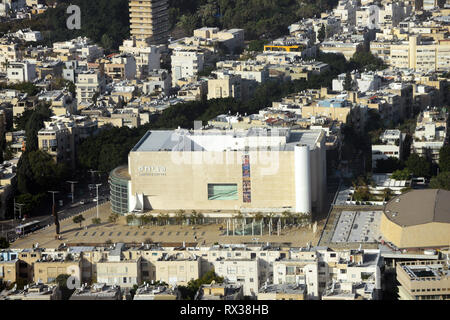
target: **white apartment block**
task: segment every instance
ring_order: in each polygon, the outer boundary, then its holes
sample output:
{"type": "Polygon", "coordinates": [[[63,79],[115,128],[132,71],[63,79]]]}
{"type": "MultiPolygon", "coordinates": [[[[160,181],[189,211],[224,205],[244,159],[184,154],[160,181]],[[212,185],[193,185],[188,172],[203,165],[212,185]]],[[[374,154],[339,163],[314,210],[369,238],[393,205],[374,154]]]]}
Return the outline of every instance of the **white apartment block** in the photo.
{"type": "Polygon", "coordinates": [[[439,151],[444,146],[445,142],[448,139],[447,134],[448,112],[446,115],[442,115],[433,110],[428,110],[419,115],[416,126],[416,130],[414,134],[414,138],[412,146],[412,151],[423,157],[430,157],[432,161],[438,164],[439,162],[439,151]]]}
{"type": "Polygon", "coordinates": [[[204,63],[204,54],[200,52],[196,51],[174,50],[171,57],[172,69],[172,81],[174,85],[177,80],[194,76],[199,72],[203,71],[204,63]]]}
{"type": "Polygon", "coordinates": [[[147,76],[153,70],[159,69],[160,67],[161,54],[159,48],[153,45],[149,45],[143,41],[139,41],[133,38],[128,40],[124,40],[123,45],[119,47],[120,52],[126,54],[130,54],[134,56],[136,61],[136,76],[141,79],[147,76]]]}
{"type": "Polygon", "coordinates": [[[376,144],[372,145],[372,168],[376,168],[378,160],[385,160],[391,157],[397,158],[398,160],[402,159],[402,152],[404,136],[400,130],[387,130],[380,136],[380,144],[376,144]]]}
{"type": "Polygon", "coordinates": [[[213,262],[215,273],[219,276],[225,278],[228,283],[235,284],[239,284],[243,286],[243,290],[244,296],[248,296],[252,297],[256,297],[262,284],[260,282],[260,272],[259,263],[258,259],[228,259],[224,260],[219,260],[213,262]]]}
{"type": "Polygon", "coordinates": [[[76,86],[76,92],[78,104],[90,104],[95,93],[102,93],[105,88],[105,83],[104,79],[99,72],[91,70],[89,71],[83,72],[78,75],[76,86]]]}
{"type": "Polygon", "coordinates": [[[28,62],[13,62],[8,64],[7,71],[7,76],[8,82],[13,83],[28,82],[32,82],[37,77],[36,72],[36,64],[28,62]]]}
{"type": "Polygon", "coordinates": [[[166,96],[169,96],[170,91],[172,82],[171,76],[167,70],[161,69],[157,69],[155,70],[150,70],[146,79],[143,83],[142,89],[144,94],[150,94],[148,95],[162,93],[166,96]]]}

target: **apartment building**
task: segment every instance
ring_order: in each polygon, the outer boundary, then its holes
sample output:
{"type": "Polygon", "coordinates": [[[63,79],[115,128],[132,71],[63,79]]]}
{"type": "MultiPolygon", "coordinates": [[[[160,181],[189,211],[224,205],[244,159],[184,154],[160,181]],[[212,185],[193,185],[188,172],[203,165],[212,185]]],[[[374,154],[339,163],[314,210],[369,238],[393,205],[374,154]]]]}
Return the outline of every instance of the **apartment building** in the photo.
{"type": "Polygon", "coordinates": [[[84,116],[53,116],[51,121],[44,122],[44,128],[38,131],[38,145],[39,149],[46,151],[53,157],[56,162],[65,162],[69,164],[74,168],[76,161],[76,148],[80,140],[87,138],[97,133],[98,126],[97,122],[90,119],[84,116]]]}
{"type": "Polygon", "coordinates": [[[236,258],[234,259],[221,259],[213,262],[215,273],[219,276],[224,278],[228,283],[235,284],[239,284],[243,286],[243,292],[244,296],[255,297],[258,295],[259,289],[262,284],[261,279],[259,260],[257,258],[251,259],[244,259],[236,258]]]}
{"type": "Polygon", "coordinates": [[[81,277],[81,269],[82,265],[80,259],[75,259],[71,260],[70,258],[63,259],[51,258],[44,258],[34,262],[33,267],[34,282],[41,282],[45,284],[55,283],[57,276],[63,274],[67,274],[81,280],[81,281],[86,280],[81,277]]]}
{"type": "Polygon", "coordinates": [[[119,286],[113,285],[108,285],[104,283],[96,283],[90,286],[82,284],[81,288],[76,289],[68,300],[100,300],[104,301],[113,300],[122,300],[121,290],[119,286]]]}
{"type": "Polygon", "coordinates": [[[448,140],[448,113],[440,112],[436,110],[428,110],[421,113],[418,117],[412,145],[412,151],[423,157],[427,157],[437,164],[439,163],[439,152],[440,150],[448,140]]]}
{"type": "Polygon", "coordinates": [[[122,54],[130,54],[134,56],[136,64],[136,77],[140,79],[144,79],[145,77],[149,76],[152,70],[160,69],[161,52],[157,46],[147,45],[147,42],[139,41],[134,38],[130,39],[124,40],[123,45],[118,48],[122,54]]]}
{"type": "Polygon", "coordinates": [[[125,54],[112,57],[111,60],[104,65],[104,71],[108,80],[115,82],[125,80],[131,80],[135,78],[136,74],[136,61],[133,55],[128,54],[125,54]]]}
{"type": "Polygon", "coordinates": [[[16,282],[19,277],[19,260],[17,259],[13,259],[15,260],[11,260],[3,261],[5,260],[0,260],[0,281],[8,285],[9,285],[16,282]]]}
{"type": "Polygon", "coordinates": [[[260,290],[257,299],[260,300],[306,300],[305,298],[307,294],[306,291],[306,286],[301,284],[289,284],[280,284],[264,285],[260,290]]]}
{"type": "Polygon", "coordinates": [[[203,70],[204,64],[204,54],[195,50],[179,50],[177,49],[173,51],[171,58],[172,78],[172,83],[175,87],[178,79],[193,77],[203,70]]]}
{"type": "Polygon", "coordinates": [[[36,69],[36,64],[28,62],[9,62],[7,69],[7,79],[9,83],[31,82],[37,78],[36,69]]]}
{"type": "Polygon", "coordinates": [[[223,300],[242,300],[244,297],[243,290],[243,286],[240,284],[233,284],[225,283],[217,284],[213,280],[211,284],[205,284],[201,285],[194,299],[195,300],[208,300],[212,301],[223,300]]]}
{"type": "Polygon", "coordinates": [[[102,75],[98,72],[93,70],[88,70],[90,71],[81,72],[78,76],[76,84],[76,91],[77,101],[79,105],[88,105],[92,103],[92,99],[95,95],[99,93],[103,93],[105,89],[105,81],[102,75]]]}
{"type": "Polygon", "coordinates": [[[8,204],[14,194],[17,185],[16,166],[9,162],[5,161],[0,166],[0,206],[1,204],[0,211],[0,218],[4,219],[6,216],[8,208],[8,204]]]}
{"type": "Polygon", "coordinates": [[[242,92],[244,87],[242,79],[240,75],[236,75],[230,74],[226,72],[216,72],[217,79],[208,79],[208,90],[207,99],[234,98],[238,100],[243,100],[244,97],[246,97],[246,93],[242,92]]]}
{"type": "Polygon", "coordinates": [[[402,156],[403,142],[405,137],[400,130],[387,130],[380,135],[379,143],[372,144],[372,167],[374,170],[377,166],[377,160],[386,160],[391,157],[396,158],[402,161],[402,156]]]}
{"type": "Polygon", "coordinates": [[[131,36],[136,38],[136,39],[145,41],[149,44],[155,45],[160,44],[166,44],[168,40],[169,32],[168,7],[168,0],[132,0],[129,2],[130,22],[130,29],[131,36]]]}
{"type": "Polygon", "coordinates": [[[162,254],[160,258],[153,262],[155,273],[155,280],[158,281],[167,283],[171,285],[186,285],[190,281],[200,278],[202,274],[200,257],[187,253],[171,253],[167,252],[162,254]]]}
{"type": "Polygon", "coordinates": [[[176,287],[171,287],[162,285],[145,283],[145,284],[137,288],[136,292],[134,296],[133,300],[180,300],[180,293],[176,287]]]}
{"type": "Polygon", "coordinates": [[[61,291],[59,287],[55,285],[49,285],[39,282],[34,284],[26,285],[23,290],[17,289],[13,289],[7,292],[5,296],[1,297],[0,300],[31,300],[35,301],[36,300],[40,301],[57,300],[61,300],[61,291]]]}
{"type": "Polygon", "coordinates": [[[450,300],[450,281],[449,260],[437,260],[429,261],[423,260],[421,261],[412,261],[398,262],[396,266],[397,281],[399,282],[398,290],[399,300],[450,300]]]}
{"type": "Polygon", "coordinates": [[[142,89],[143,93],[147,95],[156,95],[163,94],[168,97],[170,92],[172,81],[171,76],[167,70],[163,69],[156,69],[154,70],[150,70],[143,84],[142,89]]]}
{"type": "Polygon", "coordinates": [[[17,43],[12,43],[8,41],[3,41],[3,39],[0,43],[0,71],[6,73],[7,71],[8,66],[10,62],[19,61],[21,61],[22,57],[22,52],[21,52],[17,43]]]}
{"type": "Polygon", "coordinates": [[[392,67],[397,68],[408,68],[425,72],[432,71],[450,71],[450,40],[446,39],[438,40],[427,39],[427,38],[415,35],[410,35],[408,41],[404,41],[400,44],[392,44],[390,48],[390,59],[389,61],[392,67]]]}

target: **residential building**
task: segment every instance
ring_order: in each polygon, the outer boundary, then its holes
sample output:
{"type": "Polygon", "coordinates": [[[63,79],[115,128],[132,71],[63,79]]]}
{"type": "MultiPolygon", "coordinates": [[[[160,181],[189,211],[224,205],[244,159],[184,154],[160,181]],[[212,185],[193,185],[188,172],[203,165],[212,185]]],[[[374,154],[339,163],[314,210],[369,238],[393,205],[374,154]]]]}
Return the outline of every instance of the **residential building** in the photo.
{"type": "Polygon", "coordinates": [[[131,36],[136,38],[136,39],[145,41],[149,44],[166,44],[168,40],[169,32],[168,7],[168,0],[130,0],[129,4],[130,18],[130,29],[131,36]]]}
{"type": "Polygon", "coordinates": [[[130,54],[134,56],[136,63],[136,78],[143,79],[147,76],[149,76],[153,69],[154,70],[160,69],[161,51],[157,46],[149,45],[143,41],[139,41],[134,38],[128,40],[124,40],[123,45],[119,49],[122,54],[130,54]]]}
{"type": "Polygon", "coordinates": [[[237,259],[223,259],[213,262],[215,273],[219,276],[224,278],[227,283],[242,285],[243,289],[243,296],[254,297],[258,296],[259,289],[262,284],[260,278],[259,259],[237,259]]]}
{"type": "Polygon", "coordinates": [[[380,137],[379,143],[372,144],[372,169],[376,168],[378,160],[386,160],[392,157],[397,159],[402,160],[403,143],[405,136],[400,130],[386,130],[380,137]]]}
{"type": "Polygon", "coordinates": [[[448,260],[431,260],[429,261],[422,260],[418,261],[413,261],[397,262],[396,269],[397,280],[399,283],[398,290],[399,300],[450,300],[450,277],[449,264],[448,260]]]}
{"type": "Polygon", "coordinates": [[[214,281],[210,284],[205,284],[201,285],[197,293],[196,292],[195,300],[242,300],[244,297],[242,284],[234,284],[224,283],[218,284],[214,281]]]}
{"type": "Polygon", "coordinates": [[[24,62],[9,62],[7,69],[7,76],[8,82],[12,83],[31,82],[37,77],[36,70],[36,66],[34,63],[24,62]]]}
{"type": "Polygon", "coordinates": [[[26,285],[23,290],[15,289],[8,291],[6,296],[0,299],[5,300],[61,300],[61,291],[59,287],[55,285],[49,285],[38,282],[34,284],[26,285]]]}
{"type": "Polygon", "coordinates": [[[420,156],[428,158],[438,165],[439,161],[439,152],[440,150],[448,140],[448,113],[444,113],[434,110],[430,110],[425,111],[418,116],[414,138],[412,145],[412,151],[420,156]]]}
{"type": "Polygon", "coordinates": [[[81,288],[77,288],[73,293],[69,299],[70,300],[100,300],[104,301],[115,300],[122,300],[122,297],[120,287],[113,285],[108,285],[104,283],[96,283],[89,286],[85,286],[85,284],[82,284],[81,288]]]}
{"type": "Polygon", "coordinates": [[[93,70],[88,70],[90,71],[81,72],[78,76],[76,84],[76,89],[77,101],[79,105],[88,105],[92,103],[92,98],[96,95],[103,93],[105,89],[105,81],[103,77],[100,73],[93,70]]]}
{"type": "Polygon", "coordinates": [[[172,78],[172,82],[174,87],[177,80],[194,76],[203,70],[204,64],[204,54],[200,52],[193,50],[188,51],[175,49],[172,54],[171,58],[172,78]]]}
{"type": "Polygon", "coordinates": [[[306,286],[301,284],[273,284],[271,285],[264,285],[260,290],[258,294],[258,300],[305,300],[306,295],[306,286]]]}
{"type": "Polygon", "coordinates": [[[41,282],[47,284],[54,283],[59,275],[67,274],[83,281],[86,280],[81,278],[81,271],[82,263],[80,259],[69,259],[47,258],[43,258],[34,262],[33,266],[34,282],[41,282]]]}
{"type": "Polygon", "coordinates": [[[170,287],[156,284],[155,286],[147,283],[139,287],[138,287],[134,296],[133,300],[180,300],[180,293],[176,287],[170,287]]]}

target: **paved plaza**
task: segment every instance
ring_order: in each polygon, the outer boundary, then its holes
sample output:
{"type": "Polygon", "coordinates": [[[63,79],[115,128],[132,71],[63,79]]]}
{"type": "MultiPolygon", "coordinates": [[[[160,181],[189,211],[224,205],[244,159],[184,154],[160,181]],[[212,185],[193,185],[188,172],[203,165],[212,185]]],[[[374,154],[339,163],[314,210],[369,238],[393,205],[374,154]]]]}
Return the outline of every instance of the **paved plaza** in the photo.
{"type": "Polygon", "coordinates": [[[212,245],[216,243],[231,244],[259,242],[284,243],[289,243],[293,246],[305,246],[310,242],[314,245],[319,239],[323,224],[319,223],[315,235],[310,227],[301,228],[295,227],[281,229],[280,236],[267,234],[251,236],[224,236],[225,224],[221,225],[214,224],[190,226],[186,225],[177,225],[155,226],[148,225],[140,227],[136,226],[127,226],[123,217],[116,223],[106,222],[111,213],[109,202],[99,206],[99,217],[103,223],[99,225],[92,225],[92,218],[96,217],[96,208],[89,210],[83,214],[85,220],[81,228],[78,224],[74,224],[71,217],[61,221],[61,240],[55,240],[55,226],[51,225],[34,233],[17,240],[11,244],[11,248],[28,248],[37,243],[42,247],[54,248],[63,243],[70,244],[100,244],[108,241],[115,242],[139,243],[149,241],[167,243],[197,243],[201,245],[212,245]]]}
{"type": "Polygon", "coordinates": [[[340,243],[353,243],[376,242],[380,236],[380,224],[382,211],[342,211],[339,218],[338,222],[335,227],[331,242],[340,243]]]}

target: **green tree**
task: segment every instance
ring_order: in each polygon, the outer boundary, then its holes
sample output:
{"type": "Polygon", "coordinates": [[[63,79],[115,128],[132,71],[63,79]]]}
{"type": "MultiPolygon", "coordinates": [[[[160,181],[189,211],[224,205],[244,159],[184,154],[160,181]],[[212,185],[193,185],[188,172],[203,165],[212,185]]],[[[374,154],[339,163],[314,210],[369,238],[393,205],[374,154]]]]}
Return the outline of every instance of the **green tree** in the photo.
{"type": "Polygon", "coordinates": [[[406,166],[413,175],[417,177],[430,177],[431,171],[431,166],[430,162],[426,159],[414,153],[409,156],[406,162],[406,166]]]}
{"type": "Polygon", "coordinates": [[[82,216],[81,214],[76,216],[72,219],[74,223],[79,223],[80,225],[80,229],[82,226],[83,221],[85,221],[85,217],[84,219],[83,214],[82,216]]]}
{"type": "Polygon", "coordinates": [[[97,225],[101,224],[101,219],[99,218],[92,218],[92,224],[97,225]]]}
{"type": "Polygon", "coordinates": [[[194,280],[189,281],[187,285],[188,286],[180,286],[179,289],[184,300],[193,300],[201,285],[206,284],[211,284],[214,280],[216,284],[217,283],[223,283],[224,279],[225,278],[217,276],[214,270],[215,269],[212,269],[204,274],[201,278],[194,280]]]}
{"type": "Polygon", "coordinates": [[[409,180],[411,177],[411,173],[408,168],[404,168],[403,170],[398,170],[394,171],[391,177],[392,179],[397,180],[409,180]]]}
{"type": "Polygon", "coordinates": [[[435,189],[440,189],[449,190],[450,192],[450,171],[447,171],[439,173],[436,177],[434,177],[432,178],[430,182],[430,188],[435,189]]]}
{"type": "Polygon", "coordinates": [[[66,274],[61,274],[56,277],[55,281],[61,291],[61,300],[69,300],[69,299],[75,290],[75,288],[71,289],[68,288],[68,280],[70,277],[70,275],[66,274]]]}
{"type": "Polygon", "coordinates": [[[446,145],[442,147],[439,153],[439,165],[440,169],[442,172],[446,172],[450,171],[450,146],[448,145],[446,145]]]}
{"type": "Polygon", "coordinates": [[[115,222],[119,219],[119,215],[116,213],[110,213],[112,214],[108,217],[108,221],[112,223],[117,223],[115,222]]]}
{"type": "Polygon", "coordinates": [[[346,75],[343,85],[343,89],[346,91],[350,91],[353,90],[353,81],[350,72],[347,72],[346,75]]]}
{"type": "Polygon", "coordinates": [[[326,31],[325,26],[326,25],[322,24],[317,36],[319,41],[319,42],[323,42],[326,36],[326,31]]]}

